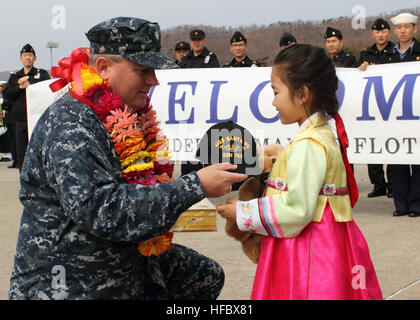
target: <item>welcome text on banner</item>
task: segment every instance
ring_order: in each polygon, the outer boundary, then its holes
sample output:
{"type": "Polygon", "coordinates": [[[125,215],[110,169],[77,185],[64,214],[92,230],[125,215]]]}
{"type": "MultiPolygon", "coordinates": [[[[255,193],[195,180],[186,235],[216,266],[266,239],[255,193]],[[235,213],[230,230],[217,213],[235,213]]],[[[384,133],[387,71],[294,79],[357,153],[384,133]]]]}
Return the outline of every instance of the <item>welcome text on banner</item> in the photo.
{"type": "MultiPolygon", "coordinates": [[[[200,140],[208,129],[216,123],[232,120],[250,131],[260,146],[275,143],[285,146],[297,132],[297,124],[289,125],[282,125],[272,104],[273,94],[270,84],[271,68],[229,68],[156,70],[159,85],[153,88],[149,94],[165,134],[169,138],[173,161],[193,160],[200,140]]],[[[354,68],[337,68],[339,87],[337,94],[340,106],[340,110],[349,138],[348,156],[351,163],[420,164],[420,62],[409,62],[405,63],[370,66],[364,72],[354,68]]],[[[54,79],[29,86],[27,91],[29,135],[43,111],[66,90],[53,94],[48,86],[54,79]]],[[[329,122],[335,131],[334,119],[329,122]]]]}

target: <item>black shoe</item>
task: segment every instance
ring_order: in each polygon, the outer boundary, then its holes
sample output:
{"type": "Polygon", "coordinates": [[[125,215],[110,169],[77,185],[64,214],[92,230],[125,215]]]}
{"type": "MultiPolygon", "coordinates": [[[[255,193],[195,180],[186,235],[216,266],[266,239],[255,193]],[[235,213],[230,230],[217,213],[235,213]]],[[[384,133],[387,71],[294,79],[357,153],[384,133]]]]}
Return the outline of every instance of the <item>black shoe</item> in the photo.
{"type": "Polygon", "coordinates": [[[409,215],[409,217],[419,217],[420,215],[420,213],[414,212],[410,212],[409,215]]]}
{"type": "Polygon", "coordinates": [[[392,191],[388,191],[387,194],[387,198],[393,198],[393,194],[392,191]]]}
{"type": "Polygon", "coordinates": [[[381,196],[385,196],[387,194],[385,189],[377,190],[374,189],[372,192],[368,193],[368,198],[372,198],[381,196]]]}
{"type": "Polygon", "coordinates": [[[14,162],[9,166],[6,168],[16,168],[17,166],[18,165],[14,162]]]}
{"type": "Polygon", "coordinates": [[[393,216],[402,216],[410,214],[407,212],[399,211],[395,211],[393,214],[393,216]]]}
{"type": "Polygon", "coordinates": [[[12,160],[10,158],[2,157],[0,160],[0,162],[8,162],[12,160]]]}

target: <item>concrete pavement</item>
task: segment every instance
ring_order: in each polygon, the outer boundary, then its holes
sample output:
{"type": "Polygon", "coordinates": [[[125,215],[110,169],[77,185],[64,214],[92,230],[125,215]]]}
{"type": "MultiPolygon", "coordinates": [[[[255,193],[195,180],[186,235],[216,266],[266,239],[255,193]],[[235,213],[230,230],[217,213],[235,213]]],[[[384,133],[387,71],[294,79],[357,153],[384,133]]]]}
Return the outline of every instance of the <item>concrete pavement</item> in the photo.
{"type": "MultiPolygon", "coordinates": [[[[354,209],[354,219],[363,233],[369,245],[371,255],[383,293],[384,299],[412,284],[409,288],[395,295],[392,299],[396,300],[401,299],[420,300],[420,281],[416,282],[420,277],[420,217],[412,218],[407,216],[399,217],[391,216],[394,208],[392,199],[382,197],[371,199],[367,199],[367,193],[372,189],[368,178],[366,165],[355,165],[355,171],[360,193],[360,198],[354,209]]],[[[175,233],[174,241],[192,248],[218,261],[224,267],[226,279],[224,288],[219,298],[223,300],[232,299],[245,300],[249,299],[256,266],[242,253],[240,243],[225,235],[224,226],[224,220],[217,216],[217,231],[211,232],[195,232],[175,233]]],[[[18,200],[19,182],[17,169],[7,169],[8,163],[0,162],[0,299],[7,299],[10,275],[12,269],[22,207],[18,200]]],[[[225,202],[227,196],[210,200],[216,204],[225,202]]],[[[234,198],[236,193],[232,192],[229,196],[234,198]]]]}

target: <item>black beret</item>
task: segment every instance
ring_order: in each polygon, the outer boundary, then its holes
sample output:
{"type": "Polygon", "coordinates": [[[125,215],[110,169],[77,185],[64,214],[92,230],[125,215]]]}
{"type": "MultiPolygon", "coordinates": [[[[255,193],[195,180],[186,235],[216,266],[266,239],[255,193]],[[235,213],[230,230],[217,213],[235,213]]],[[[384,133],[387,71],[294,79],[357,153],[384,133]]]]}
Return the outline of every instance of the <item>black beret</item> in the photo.
{"type": "Polygon", "coordinates": [[[203,30],[195,29],[197,30],[192,30],[190,33],[190,39],[193,40],[200,40],[206,38],[205,34],[203,30]]]}
{"type": "Polygon", "coordinates": [[[160,28],[157,23],[153,23],[143,19],[127,17],[118,17],[100,23],[90,29],[86,34],[87,37],[90,42],[90,47],[92,54],[108,54],[119,55],[126,59],[138,64],[148,67],[157,69],[178,68],[170,59],[160,52],[161,45],[160,42],[160,28]]]}
{"type": "Polygon", "coordinates": [[[240,31],[236,31],[232,36],[231,41],[230,39],[230,43],[234,42],[238,42],[243,41],[246,43],[247,43],[247,39],[245,37],[240,31]]]}
{"type": "Polygon", "coordinates": [[[287,32],[285,32],[280,39],[279,44],[281,46],[287,46],[291,44],[292,43],[296,43],[297,41],[295,37],[291,34],[287,32]]]}
{"type": "Polygon", "coordinates": [[[33,53],[35,56],[36,54],[33,48],[30,44],[27,44],[21,49],[20,54],[25,53],[33,53]]]}
{"type": "Polygon", "coordinates": [[[327,27],[325,34],[324,33],[324,38],[326,39],[332,37],[336,37],[341,40],[342,40],[343,37],[341,31],[337,29],[335,29],[331,27],[327,27]]]}
{"type": "Polygon", "coordinates": [[[175,51],[180,50],[190,50],[190,45],[189,43],[184,41],[179,41],[181,42],[176,43],[175,50],[174,48],[175,51]]]}
{"type": "Polygon", "coordinates": [[[378,30],[391,29],[390,24],[385,20],[381,18],[377,18],[371,27],[372,30],[378,30]]]}

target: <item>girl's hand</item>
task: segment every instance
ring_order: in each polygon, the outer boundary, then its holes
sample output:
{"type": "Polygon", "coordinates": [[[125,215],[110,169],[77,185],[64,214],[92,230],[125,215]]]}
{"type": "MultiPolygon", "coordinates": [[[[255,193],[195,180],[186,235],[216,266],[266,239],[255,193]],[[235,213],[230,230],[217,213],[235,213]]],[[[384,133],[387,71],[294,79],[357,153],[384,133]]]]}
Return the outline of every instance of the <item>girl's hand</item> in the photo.
{"type": "Polygon", "coordinates": [[[229,221],[236,224],[236,206],[237,200],[235,199],[229,198],[226,203],[227,204],[221,205],[217,205],[216,208],[217,212],[224,218],[229,221]]]}

